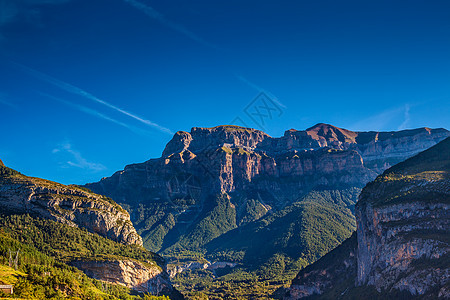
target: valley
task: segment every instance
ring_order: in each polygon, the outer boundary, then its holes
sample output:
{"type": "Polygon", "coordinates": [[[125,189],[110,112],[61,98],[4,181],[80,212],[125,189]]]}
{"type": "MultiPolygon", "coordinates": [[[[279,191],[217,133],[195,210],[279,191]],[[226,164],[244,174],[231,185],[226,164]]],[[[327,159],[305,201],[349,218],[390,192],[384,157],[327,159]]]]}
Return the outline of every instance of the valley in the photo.
{"type": "Polygon", "coordinates": [[[144,246],[164,256],[172,270],[187,270],[174,276],[174,282],[186,295],[206,295],[212,299],[218,299],[243,293],[241,297],[262,298],[287,285],[299,270],[321,257],[349,237],[356,228],[354,208],[362,187],[387,168],[437,143],[449,135],[448,130],[425,128],[395,132],[353,132],[325,124],[318,124],[304,131],[290,130],[281,138],[273,138],[258,130],[233,126],[220,126],[212,128],[194,128],[189,132],[177,132],[164,150],[161,158],[150,160],[144,163],[130,165],[97,183],[87,184],[87,188],[112,198],[130,212],[132,222],[143,239],[144,246]],[[214,270],[203,267],[207,263],[219,262],[226,267],[214,270]],[[251,287],[241,288],[244,284],[251,287]]]}
{"type": "Polygon", "coordinates": [[[311,1],[99,0],[0,0],[0,289],[1,300],[450,300],[450,1],[311,1]]]}

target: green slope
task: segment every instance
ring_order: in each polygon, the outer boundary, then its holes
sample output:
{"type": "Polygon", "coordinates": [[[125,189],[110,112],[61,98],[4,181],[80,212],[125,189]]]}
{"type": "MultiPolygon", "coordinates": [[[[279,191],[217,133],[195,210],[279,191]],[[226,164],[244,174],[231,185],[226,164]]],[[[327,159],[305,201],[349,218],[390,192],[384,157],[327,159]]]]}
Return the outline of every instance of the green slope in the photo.
{"type": "Polygon", "coordinates": [[[299,201],[287,207],[280,211],[262,218],[257,221],[233,230],[215,239],[207,245],[207,251],[217,259],[237,261],[256,266],[263,264],[272,258],[274,254],[282,255],[294,260],[300,260],[305,264],[312,262],[333,248],[348,237],[356,229],[353,215],[351,211],[356,201],[357,196],[360,190],[355,188],[344,190],[321,190],[311,191],[299,201]]]}
{"type": "MultiPolygon", "coordinates": [[[[137,245],[124,245],[89,232],[85,229],[73,227],[50,220],[33,217],[29,215],[3,215],[0,219],[0,264],[5,265],[9,263],[9,250],[14,251],[19,250],[19,270],[23,273],[15,278],[15,296],[33,299],[68,298],[77,297],[83,299],[143,299],[165,299],[167,298],[141,295],[132,296],[133,292],[129,289],[118,285],[104,283],[90,278],[74,267],[70,266],[71,262],[81,259],[98,261],[105,260],[121,259],[136,260],[148,266],[158,266],[164,263],[161,257],[137,245]],[[45,276],[41,274],[51,274],[45,276]]],[[[0,276],[0,281],[5,281],[5,277],[0,276]]]]}
{"type": "Polygon", "coordinates": [[[408,203],[416,201],[427,202],[432,203],[438,201],[442,203],[450,203],[450,199],[446,193],[450,176],[450,138],[448,138],[429,149],[388,169],[365,187],[361,196],[360,205],[370,202],[374,206],[384,206],[392,204],[408,203]]]}
{"type": "Polygon", "coordinates": [[[420,153],[415,156],[408,159],[396,165],[385,171],[383,175],[394,174],[412,175],[417,174],[424,172],[450,172],[450,137],[445,139],[436,145],[427,150],[420,153]]]}
{"type": "Polygon", "coordinates": [[[33,246],[20,242],[13,238],[2,229],[0,231],[0,284],[14,284],[14,296],[27,299],[59,299],[63,298],[78,299],[133,299],[128,289],[120,286],[106,284],[90,278],[77,269],[66,264],[59,262],[53,258],[41,252],[33,246]],[[9,251],[15,252],[19,250],[19,262],[17,271],[9,266],[9,251]]]}
{"type": "MultiPolygon", "coordinates": [[[[174,280],[178,285],[181,291],[191,299],[196,299],[200,294],[211,299],[272,299],[271,294],[281,287],[285,286],[298,272],[302,268],[311,263],[335,247],[351,235],[355,228],[354,216],[352,212],[360,189],[356,188],[330,190],[326,189],[311,191],[297,202],[275,213],[266,215],[258,220],[231,230],[219,236],[206,244],[203,251],[196,256],[191,252],[174,251],[166,254],[177,256],[179,261],[196,259],[201,262],[203,256],[212,261],[224,261],[237,263],[236,268],[226,268],[213,271],[209,270],[190,270],[177,275],[174,280]]],[[[223,209],[221,215],[216,219],[225,219],[227,210],[223,209]]],[[[257,203],[256,199],[248,203],[257,203]]]]}
{"type": "Polygon", "coordinates": [[[134,259],[151,264],[159,265],[163,265],[164,261],[159,255],[153,253],[138,245],[127,245],[121,244],[89,232],[85,229],[76,228],[47,219],[38,218],[27,215],[10,215],[4,216],[0,219],[0,228],[11,237],[20,242],[27,244],[32,245],[40,251],[58,260],[66,263],[77,259],[92,260],[102,260],[128,258],[134,259]]]}

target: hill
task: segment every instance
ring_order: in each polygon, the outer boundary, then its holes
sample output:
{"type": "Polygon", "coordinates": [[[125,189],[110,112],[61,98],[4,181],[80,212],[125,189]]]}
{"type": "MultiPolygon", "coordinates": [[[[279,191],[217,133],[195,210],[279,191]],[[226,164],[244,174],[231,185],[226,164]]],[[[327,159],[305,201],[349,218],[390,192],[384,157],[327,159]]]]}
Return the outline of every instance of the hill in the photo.
{"type": "Polygon", "coordinates": [[[158,255],[143,248],[141,240],[130,221],[128,213],[112,200],[104,196],[97,195],[81,187],[63,185],[42,179],[29,177],[3,165],[0,169],[0,267],[6,271],[0,274],[0,281],[15,284],[15,296],[39,299],[77,297],[83,299],[142,299],[145,293],[156,295],[170,295],[175,299],[182,299],[181,295],[172,287],[169,277],[165,270],[165,261],[158,255]],[[13,264],[15,271],[11,271],[13,264]]]}

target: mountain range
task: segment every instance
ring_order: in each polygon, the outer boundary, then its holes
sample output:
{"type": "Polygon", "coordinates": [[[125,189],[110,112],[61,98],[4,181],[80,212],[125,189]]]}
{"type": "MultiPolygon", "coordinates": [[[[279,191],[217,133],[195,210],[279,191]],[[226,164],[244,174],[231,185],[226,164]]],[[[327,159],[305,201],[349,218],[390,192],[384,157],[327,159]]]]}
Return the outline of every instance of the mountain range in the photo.
{"type": "Polygon", "coordinates": [[[274,138],[259,130],[235,126],[219,126],[211,128],[192,128],[191,132],[178,131],[166,146],[161,157],[141,163],[131,164],[111,176],[84,186],[95,192],[112,198],[129,212],[131,220],[142,239],[144,247],[165,256],[175,271],[172,275],[193,267],[192,262],[201,262],[205,259],[223,263],[227,266],[236,265],[251,270],[259,270],[267,280],[280,273],[295,275],[299,269],[318,259],[349,237],[356,228],[355,215],[355,205],[362,188],[388,168],[438,143],[450,135],[448,130],[423,128],[390,132],[355,132],[326,124],[318,124],[306,130],[288,130],[282,137],[274,138]]]}
{"type": "Polygon", "coordinates": [[[136,293],[149,292],[154,295],[169,295],[173,300],[184,297],[172,286],[170,276],[188,299],[197,299],[206,296],[210,299],[236,298],[263,299],[277,298],[296,299],[307,297],[352,299],[356,294],[376,298],[416,295],[427,297],[448,296],[448,240],[448,180],[450,131],[424,128],[394,132],[354,132],[325,124],[318,124],[304,131],[288,130],[281,138],[274,138],[259,130],[234,126],[219,126],[212,128],[194,128],[189,132],[177,132],[159,158],[127,166],[110,177],[83,186],[67,185],[24,175],[0,163],[0,265],[2,269],[1,284],[15,283],[18,295],[34,298],[70,297],[116,299],[141,299],[136,293]],[[14,251],[22,253],[15,269],[12,257],[14,251]],[[279,288],[294,278],[289,289],[279,288]]]}

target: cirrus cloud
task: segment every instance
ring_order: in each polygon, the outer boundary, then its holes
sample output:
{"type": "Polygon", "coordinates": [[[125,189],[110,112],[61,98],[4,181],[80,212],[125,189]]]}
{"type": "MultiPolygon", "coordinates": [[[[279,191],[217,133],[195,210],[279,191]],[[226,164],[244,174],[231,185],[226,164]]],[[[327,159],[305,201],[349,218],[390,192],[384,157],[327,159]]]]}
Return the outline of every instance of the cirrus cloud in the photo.
{"type": "Polygon", "coordinates": [[[107,169],[103,164],[88,161],[79,151],[74,149],[71,143],[66,141],[60,144],[55,148],[52,151],[53,154],[62,156],[64,160],[63,167],[74,167],[88,170],[96,172],[101,171],[107,169]]]}
{"type": "Polygon", "coordinates": [[[29,21],[39,16],[40,12],[40,7],[44,5],[50,5],[65,4],[71,0],[0,0],[0,26],[16,21],[20,19],[27,20],[29,21]]]}

